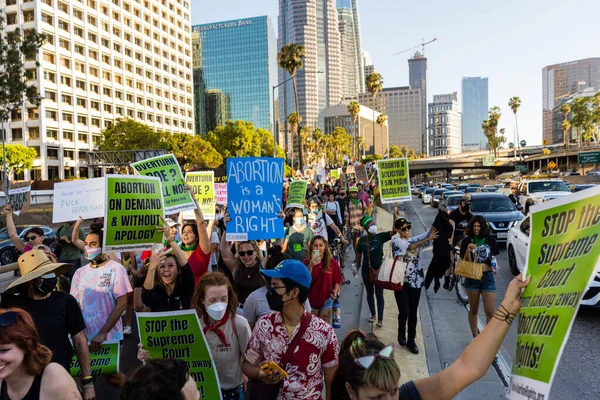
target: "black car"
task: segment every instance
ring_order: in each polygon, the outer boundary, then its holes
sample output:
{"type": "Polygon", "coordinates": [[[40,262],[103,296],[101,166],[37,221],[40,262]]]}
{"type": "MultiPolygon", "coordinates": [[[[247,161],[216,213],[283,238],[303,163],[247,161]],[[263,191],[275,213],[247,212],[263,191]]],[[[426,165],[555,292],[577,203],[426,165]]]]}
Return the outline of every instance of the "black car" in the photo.
{"type": "Polygon", "coordinates": [[[573,184],[568,186],[571,192],[577,192],[597,186],[594,184],[573,184]]]}
{"type": "Polygon", "coordinates": [[[521,211],[517,209],[507,196],[501,193],[471,193],[471,212],[475,215],[482,215],[487,221],[490,227],[491,233],[498,242],[506,243],[508,235],[509,229],[524,217],[521,211]]]}
{"type": "MultiPolygon", "coordinates": [[[[16,262],[20,254],[15,247],[9,237],[7,228],[0,229],[0,265],[7,265],[16,262]]],[[[47,244],[55,238],[56,234],[55,230],[48,226],[37,226],[43,230],[45,239],[44,244],[47,244]]],[[[28,231],[35,226],[17,226],[16,229],[21,240],[24,241],[28,231]]]]}
{"type": "Polygon", "coordinates": [[[443,193],[449,190],[447,189],[437,189],[432,193],[431,202],[432,207],[438,207],[442,193],[443,193]]]}

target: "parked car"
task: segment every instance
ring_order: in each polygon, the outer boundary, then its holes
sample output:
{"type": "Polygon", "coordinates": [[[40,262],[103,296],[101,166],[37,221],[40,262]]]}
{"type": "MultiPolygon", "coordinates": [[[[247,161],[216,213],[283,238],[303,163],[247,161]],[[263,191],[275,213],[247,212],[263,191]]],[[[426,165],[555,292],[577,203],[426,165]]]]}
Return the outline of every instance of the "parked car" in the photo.
{"type": "Polygon", "coordinates": [[[564,172],[560,175],[565,176],[580,176],[582,175],[578,172],[566,171],[568,172],[564,172]]]}
{"type": "Polygon", "coordinates": [[[519,187],[519,202],[524,208],[526,214],[528,214],[531,206],[537,204],[571,194],[571,192],[566,184],[562,181],[549,179],[550,180],[540,180],[522,181],[519,187]]]}
{"type": "Polygon", "coordinates": [[[500,189],[504,187],[504,184],[500,183],[501,184],[494,184],[493,186],[497,188],[498,189],[500,189]]]}
{"type": "Polygon", "coordinates": [[[431,206],[437,208],[439,205],[441,194],[449,190],[441,188],[443,189],[437,189],[433,192],[431,200],[431,206]]]}
{"type": "Polygon", "coordinates": [[[593,170],[595,171],[590,171],[585,174],[588,176],[600,176],[600,170],[593,170]]]}
{"type": "Polygon", "coordinates": [[[523,214],[515,206],[506,195],[498,193],[471,193],[471,213],[475,215],[482,215],[488,222],[493,237],[500,243],[507,241],[509,229],[523,218],[523,214]]]}
{"type": "MultiPolygon", "coordinates": [[[[18,257],[21,253],[17,251],[10,238],[9,237],[7,228],[0,229],[0,265],[4,265],[13,263],[17,261],[18,257]]],[[[44,244],[50,244],[54,239],[56,235],[55,230],[48,226],[39,226],[44,232],[45,239],[44,244]]],[[[16,226],[17,233],[22,241],[26,241],[23,239],[26,237],[27,233],[33,226],[16,226]]]]}
{"type": "Polygon", "coordinates": [[[444,199],[445,200],[441,203],[445,204],[446,208],[447,209],[449,213],[457,209],[460,202],[463,197],[462,193],[457,195],[455,194],[451,195],[444,199]]]}
{"type": "Polygon", "coordinates": [[[469,187],[479,187],[480,189],[481,185],[482,184],[476,183],[471,183],[470,182],[469,187]]]}
{"type": "Polygon", "coordinates": [[[481,188],[477,186],[469,186],[465,191],[465,193],[473,193],[480,192],[481,190],[481,188]]]}
{"type": "Polygon", "coordinates": [[[569,185],[569,190],[570,188],[571,192],[578,192],[587,189],[592,188],[596,186],[595,184],[573,184],[569,185]]]}
{"type": "Polygon", "coordinates": [[[424,185],[420,184],[416,184],[413,190],[413,194],[418,195],[416,196],[421,197],[421,192],[424,187],[424,185]]]}
{"type": "Polygon", "coordinates": [[[460,191],[454,190],[449,190],[447,191],[442,193],[439,203],[440,204],[446,200],[449,196],[455,195],[459,195],[464,196],[464,193],[460,191]]]}
{"type": "Polygon", "coordinates": [[[469,184],[463,183],[464,184],[459,184],[457,188],[459,190],[463,191],[463,192],[465,191],[468,186],[469,188],[469,184]]]}
{"type": "Polygon", "coordinates": [[[480,189],[480,192],[490,193],[491,192],[498,192],[498,188],[494,187],[485,187],[480,189]]]}
{"type": "MultiPolygon", "coordinates": [[[[523,271],[527,258],[530,234],[530,217],[526,217],[513,226],[510,230],[507,242],[507,250],[509,269],[514,276],[518,275],[523,271]]],[[[600,271],[597,271],[593,281],[582,298],[581,305],[597,307],[600,306],[600,271]]]]}
{"type": "Polygon", "coordinates": [[[428,188],[423,192],[422,197],[422,203],[425,204],[431,204],[432,195],[435,190],[438,190],[434,188],[428,188]]]}

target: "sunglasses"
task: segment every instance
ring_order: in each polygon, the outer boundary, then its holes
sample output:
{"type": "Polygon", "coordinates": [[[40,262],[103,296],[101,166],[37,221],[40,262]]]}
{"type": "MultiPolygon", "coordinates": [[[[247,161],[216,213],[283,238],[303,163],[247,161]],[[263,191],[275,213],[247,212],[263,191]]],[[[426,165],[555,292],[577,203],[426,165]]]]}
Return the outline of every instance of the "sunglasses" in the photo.
{"type": "Polygon", "coordinates": [[[0,327],[8,327],[12,325],[16,320],[19,315],[19,312],[11,311],[9,311],[2,314],[0,314],[0,327]]]}
{"type": "Polygon", "coordinates": [[[378,358],[390,360],[394,360],[394,346],[390,344],[382,349],[382,350],[375,354],[362,357],[354,359],[354,362],[362,368],[367,369],[371,367],[378,358]]]}
{"type": "Polygon", "coordinates": [[[406,231],[411,229],[411,225],[410,224],[405,226],[399,229],[402,231],[406,231]]]}
{"type": "Polygon", "coordinates": [[[250,250],[248,251],[240,251],[239,253],[240,257],[241,255],[242,257],[247,255],[248,256],[252,256],[254,254],[254,250],[250,250]]]}
{"type": "Polygon", "coordinates": [[[31,241],[36,239],[39,237],[36,235],[31,235],[33,236],[29,236],[24,239],[27,241],[31,241]]]}

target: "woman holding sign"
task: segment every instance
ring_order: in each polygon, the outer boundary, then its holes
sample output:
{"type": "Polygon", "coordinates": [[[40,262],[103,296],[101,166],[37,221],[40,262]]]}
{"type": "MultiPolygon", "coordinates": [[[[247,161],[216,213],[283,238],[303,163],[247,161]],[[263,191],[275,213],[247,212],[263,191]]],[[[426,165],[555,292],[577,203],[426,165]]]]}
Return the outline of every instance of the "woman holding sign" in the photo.
{"type": "Polygon", "coordinates": [[[202,276],[208,272],[210,261],[210,236],[208,232],[212,232],[213,228],[214,220],[210,220],[206,228],[204,222],[204,217],[195,197],[191,186],[187,185],[184,188],[189,191],[196,207],[194,211],[196,221],[193,223],[187,223],[182,226],[181,237],[182,241],[181,248],[186,256],[191,269],[194,275],[194,284],[196,285],[202,276]]]}

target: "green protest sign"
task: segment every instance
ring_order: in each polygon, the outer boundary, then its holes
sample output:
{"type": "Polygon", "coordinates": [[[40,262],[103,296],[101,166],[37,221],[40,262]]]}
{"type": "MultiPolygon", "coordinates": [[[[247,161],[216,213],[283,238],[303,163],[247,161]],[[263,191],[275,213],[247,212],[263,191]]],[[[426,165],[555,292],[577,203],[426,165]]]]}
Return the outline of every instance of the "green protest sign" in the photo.
{"type": "Polygon", "coordinates": [[[127,175],[106,175],[106,205],[105,210],[103,248],[105,253],[112,252],[146,250],[151,249],[153,243],[162,243],[162,233],[155,228],[162,225],[161,219],[164,215],[163,206],[163,198],[160,179],[156,177],[135,176],[127,175]]]}
{"type": "Polygon", "coordinates": [[[190,376],[196,381],[202,399],[221,399],[220,386],[216,368],[213,362],[211,353],[201,329],[198,317],[194,310],[183,310],[181,311],[142,313],[137,313],[137,321],[139,329],[140,341],[144,349],[150,351],[150,358],[175,358],[184,360],[188,367],[190,376]]]}
{"type": "Polygon", "coordinates": [[[335,180],[339,179],[339,170],[337,169],[332,169],[330,172],[331,178],[335,180]]]}
{"type": "Polygon", "coordinates": [[[152,176],[157,177],[161,180],[163,193],[165,214],[168,215],[195,208],[194,203],[189,193],[184,188],[184,179],[178,162],[173,154],[168,154],[133,163],[130,165],[137,173],[143,176],[152,176]]]}
{"type": "Polygon", "coordinates": [[[410,183],[409,174],[408,159],[404,158],[399,159],[381,160],[377,161],[378,176],[380,189],[381,203],[386,204],[408,201],[411,201],[410,183]]]}
{"type": "MultiPolygon", "coordinates": [[[[107,341],[102,343],[101,348],[95,352],[90,352],[91,375],[94,376],[115,374],[119,372],[120,348],[119,341],[107,341]]],[[[70,373],[72,377],[81,377],[82,374],[80,365],[74,350],[72,353],[73,354],[70,365],[70,373]]]]}
{"type": "MultiPolygon", "coordinates": [[[[196,199],[205,219],[210,220],[215,219],[215,208],[214,173],[213,171],[200,171],[196,172],[188,172],[185,177],[186,183],[192,187],[196,199]]],[[[195,219],[195,213],[192,210],[184,212],[184,219],[195,219]]]]}
{"type": "Polygon", "coordinates": [[[288,201],[285,209],[294,208],[304,208],[304,201],[306,197],[307,187],[307,182],[302,180],[297,180],[299,181],[294,181],[290,184],[288,201]]]}
{"type": "Polygon", "coordinates": [[[531,281],[523,293],[518,321],[516,353],[513,359],[512,376],[508,397],[514,399],[548,398],[557,367],[571,330],[572,324],[587,286],[593,281],[595,272],[600,269],[600,239],[600,186],[536,205],[531,208],[531,217],[529,250],[524,275],[531,277],[531,281]]]}

